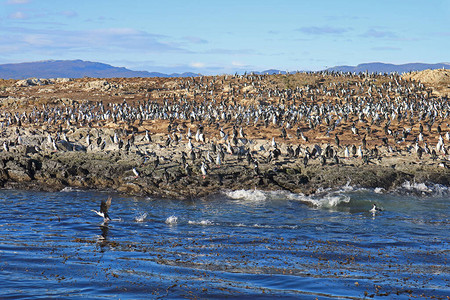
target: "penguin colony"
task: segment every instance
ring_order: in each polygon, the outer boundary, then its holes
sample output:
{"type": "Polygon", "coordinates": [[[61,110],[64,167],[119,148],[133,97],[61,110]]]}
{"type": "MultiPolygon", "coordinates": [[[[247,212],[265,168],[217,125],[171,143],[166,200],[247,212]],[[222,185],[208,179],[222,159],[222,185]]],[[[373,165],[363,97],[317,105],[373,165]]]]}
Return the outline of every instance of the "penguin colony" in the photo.
{"type": "MultiPolygon", "coordinates": [[[[37,97],[27,99],[27,105],[0,106],[1,152],[9,152],[19,145],[28,145],[36,153],[72,151],[133,153],[143,158],[145,164],[152,164],[155,170],[162,168],[166,183],[171,181],[171,169],[177,166],[188,176],[207,178],[211,170],[231,161],[246,163],[258,177],[262,166],[280,166],[283,158],[288,158],[305,167],[311,164],[337,166],[354,162],[364,165],[381,163],[384,158],[411,156],[416,163],[433,162],[446,169],[449,158],[448,147],[450,140],[449,116],[450,106],[447,97],[434,95],[431,89],[418,82],[404,79],[398,74],[385,74],[318,72],[281,75],[263,75],[253,74],[161,79],[155,84],[155,78],[137,79],[128,99],[122,99],[111,89],[91,92],[93,96],[67,102],[52,100],[37,106],[37,97]]],[[[138,165],[129,170],[135,179],[143,175],[138,165]]],[[[16,90],[26,93],[35,92],[37,87],[22,87],[16,90]]],[[[81,82],[86,79],[72,81],[73,90],[81,82]]]]}

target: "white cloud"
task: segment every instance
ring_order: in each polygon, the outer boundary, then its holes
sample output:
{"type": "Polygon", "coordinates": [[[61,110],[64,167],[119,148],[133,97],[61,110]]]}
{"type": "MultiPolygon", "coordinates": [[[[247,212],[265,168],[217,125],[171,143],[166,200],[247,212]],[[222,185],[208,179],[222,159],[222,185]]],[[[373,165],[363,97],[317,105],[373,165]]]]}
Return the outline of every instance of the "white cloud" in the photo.
{"type": "Polygon", "coordinates": [[[169,43],[170,37],[150,33],[129,28],[110,28],[87,30],[57,30],[49,29],[43,30],[18,27],[4,28],[0,33],[4,39],[8,39],[13,44],[17,44],[25,48],[31,45],[36,47],[33,49],[27,49],[27,51],[33,50],[38,51],[43,50],[48,51],[50,46],[53,51],[62,51],[65,53],[83,51],[100,52],[109,52],[113,50],[119,53],[140,53],[144,55],[151,53],[190,53],[190,51],[173,44],[169,43]],[[46,49],[38,49],[42,46],[47,46],[46,49]],[[20,43],[25,41],[25,45],[20,43]]]}
{"type": "Polygon", "coordinates": [[[69,10],[65,10],[67,11],[62,11],[61,14],[65,16],[70,18],[78,16],[78,15],[75,11],[69,10]]]}
{"type": "Polygon", "coordinates": [[[210,49],[204,52],[206,54],[216,54],[235,55],[239,55],[254,54],[258,54],[255,50],[249,49],[231,49],[217,48],[213,48],[215,49],[210,49]]]}
{"type": "Polygon", "coordinates": [[[302,27],[296,30],[303,33],[311,35],[337,35],[345,33],[349,31],[349,29],[347,28],[336,27],[328,26],[311,26],[307,27],[302,27]]]}
{"type": "Polygon", "coordinates": [[[24,13],[20,11],[16,11],[18,12],[15,12],[9,15],[9,18],[12,19],[26,19],[27,17],[28,16],[24,13]]]}
{"type": "Polygon", "coordinates": [[[131,28],[106,28],[104,29],[99,29],[91,30],[92,33],[100,35],[130,35],[128,36],[138,35],[140,32],[138,30],[131,28]]]}
{"type": "Polygon", "coordinates": [[[30,2],[30,0],[9,0],[5,3],[10,4],[26,4],[30,2]]]}
{"type": "Polygon", "coordinates": [[[383,46],[379,46],[377,47],[373,47],[370,49],[377,51],[398,51],[402,49],[398,47],[383,46]]]}
{"type": "Polygon", "coordinates": [[[200,38],[199,37],[191,36],[187,36],[183,37],[183,40],[185,40],[191,43],[196,44],[204,44],[208,43],[208,41],[200,38]]]}
{"type": "Polygon", "coordinates": [[[53,42],[47,35],[41,34],[29,34],[31,35],[26,35],[23,37],[23,41],[33,46],[42,46],[51,45],[54,43],[53,42]]]}
{"type": "Polygon", "coordinates": [[[204,68],[205,66],[205,64],[200,62],[194,62],[190,64],[191,67],[198,68],[204,68]]]}
{"type": "Polygon", "coordinates": [[[234,60],[231,64],[233,65],[231,66],[240,67],[246,66],[245,65],[245,64],[241,62],[235,61],[234,60]]]}
{"type": "Polygon", "coordinates": [[[372,28],[368,30],[363,34],[360,36],[365,37],[374,38],[387,39],[393,39],[398,38],[397,34],[391,31],[389,31],[379,30],[372,28]]]}

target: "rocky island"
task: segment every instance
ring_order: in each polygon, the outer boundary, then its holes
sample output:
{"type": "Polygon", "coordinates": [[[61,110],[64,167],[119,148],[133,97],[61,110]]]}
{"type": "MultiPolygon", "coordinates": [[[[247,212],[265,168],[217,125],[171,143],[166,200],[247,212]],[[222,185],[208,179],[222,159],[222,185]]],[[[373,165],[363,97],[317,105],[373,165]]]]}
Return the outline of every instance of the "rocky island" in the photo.
{"type": "Polygon", "coordinates": [[[177,198],[199,197],[230,189],[286,190],[295,193],[312,194],[321,190],[350,184],[356,186],[389,190],[408,182],[450,185],[448,144],[450,140],[449,111],[450,72],[446,70],[427,70],[408,74],[384,74],[323,72],[270,75],[251,74],[176,78],[109,78],[0,80],[0,187],[7,188],[57,191],[69,187],[88,189],[107,189],[134,195],[146,195],[177,198]]]}

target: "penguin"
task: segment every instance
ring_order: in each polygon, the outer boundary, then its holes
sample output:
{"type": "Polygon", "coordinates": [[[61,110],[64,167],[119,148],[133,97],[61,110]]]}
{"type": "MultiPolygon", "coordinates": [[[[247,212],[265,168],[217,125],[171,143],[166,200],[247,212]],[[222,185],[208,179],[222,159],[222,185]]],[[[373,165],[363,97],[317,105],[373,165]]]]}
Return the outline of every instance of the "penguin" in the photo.
{"type": "Polygon", "coordinates": [[[379,208],[375,205],[377,204],[373,204],[372,208],[368,211],[371,212],[374,216],[377,212],[381,212],[383,210],[379,208]]]}
{"type": "Polygon", "coordinates": [[[337,148],[340,148],[340,140],[337,134],[335,136],[335,143],[337,148]]]}
{"type": "Polygon", "coordinates": [[[204,179],[205,179],[208,173],[207,171],[207,167],[205,163],[203,162],[202,161],[201,167],[201,171],[203,178],[204,179]]]}

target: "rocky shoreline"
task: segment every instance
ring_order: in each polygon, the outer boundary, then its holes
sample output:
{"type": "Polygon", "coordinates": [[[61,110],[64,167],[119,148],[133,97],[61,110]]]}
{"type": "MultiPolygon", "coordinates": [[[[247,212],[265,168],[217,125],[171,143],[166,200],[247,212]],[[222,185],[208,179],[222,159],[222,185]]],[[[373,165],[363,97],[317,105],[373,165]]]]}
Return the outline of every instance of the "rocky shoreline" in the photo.
{"type": "Polygon", "coordinates": [[[5,188],[57,191],[69,187],[85,189],[111,190],[133,195],[187,199],[205,196],[225,190],[255,189],[266,190],[282,190],[310,195],[327,188],[338,188],[345,185],[392,190],[406,182],[450,185],[450,152],[447,144],[450,140],[450,105],[446,91],[449,75],[447,70],[436,70],[425,73],[401,76],[397,74],[302,73],[282,75],[259,75],[253,74],[182,78],[129,78],[101,79],[95,78],[40,80],[0,80],[0,187],[5,188]],[[440,78],[434,86],[424,85],[421,80],[440,78]]]}
{"type": "MultiPolygon", "coordinates": [[[[0,152],[0,187],[10,189],[27,189],[47,191],[59,191],[67,187],[86,189],[109,190],[131,195],[186,199],[205,196],[225,190],[255,189],[264,190],[281,190],[308,195],[327,188],[336,188],[346,185],[368,188],[382,188],[388,191],[400,186],[408,181],[418,183],[450,185],[450,170],[442,163],[429,159],[420,161],[408,154],[392,156],[384,155],[383,160],[370,157],[365,161],[359,157],[341,158],[338,163],[333,159],[323,160],[323,156],[310,159],[306,166],[302,158],[288,156],[285,145],[279,145],[282,154],[275,160],[268,162],[264,160],[265,150],[253,151],[252,156],[261,158],[257,167],[246,159],[246,155],[226,154],[220,165],[211,163],[206,175],[202,174],[201,166],[210,144],[196,144],[197,158],[192,162],[188,159],[189,170],[183,166],[181,156],[185,146],[183,143],[167,147],[157,142],[150,143],[146,146],[154,148],[152,152],[142,151],[143,143],[132,150],[103,150],[86,147],[81,144],[72,143],[72,148],[80,150],[63,151],[62,143],[58,143],[58,150],[47,148],[44,141],[42,149],[36,150],[39,146],[27,145],[10,145],[9,150],[0,152]]],[[[256,148],[264,148],[263,142],[249,141],[256,148]]]]}

